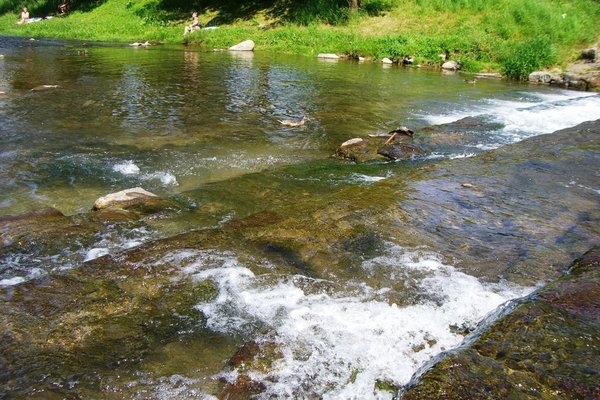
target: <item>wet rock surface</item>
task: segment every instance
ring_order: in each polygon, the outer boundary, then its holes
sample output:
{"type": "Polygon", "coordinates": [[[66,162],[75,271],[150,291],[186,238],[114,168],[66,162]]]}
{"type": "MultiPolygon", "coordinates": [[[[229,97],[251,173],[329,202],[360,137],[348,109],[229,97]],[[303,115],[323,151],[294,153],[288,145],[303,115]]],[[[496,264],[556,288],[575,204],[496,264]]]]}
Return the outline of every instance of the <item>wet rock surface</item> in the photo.
{"type": "Polygon", "coordinates": [[[357,138],[351,139],[341,144],[336,151],[336,156],[358,162],[365,162],[385,159],[392,160],[406,159],[416,154],[424,153],[423,149],[413,142],[413,136],[414,132],[405,127],[399,127],[385,134],[375,135],[371,135],[367,138],[357,138]]]}
{"type": "Polygon", "coordinates": [[[483,333],[468,347],[448,356],[424,374],[416,385],[406,390],[401,399],[410,400],[439,398],[446,399],[517,399],[559,398],[566,399],[591,399],[600,397],[600,283],[600,247],[596,247],[574,262],[568,275],[548,285],[521,303],[508,315],[499,320],[483,333]]]}
{"type": "MultiPolygon", "coordinates": [[[[194,306],[215,297],[218,291],[213,280],[194,280],[167,256],[174,252],[219,250],[232,253],[256,275],[300,275],[335,282],[354,279],[364,273],[359,267],[364,260],[377,255],[393,244],[409,248],[424,247],[437,250],[468,274],[491,281],[507,280],[524,284],[555,280],[565,272],[569,262],[600,241],[597,168],[600,151],[600,120],[548,135],[541,136],[471,158],[415,167],[399,166],[403,172],[368,186],[355,186],[334,192],[326,185],[312,197],[299,192],[280,193],[281,182],[288,180],[294,167],[270,175],[261,182],[249,181],[255,191],[250,199],[232,190],[225,200],[215,184],[218,199],[205,187],[197,212],[213,212],[229,203],[250,202],[257,208],[253,214],[232,219],[212,229],[194,230],[147,243],[113,257],[104,256],[69,271],[58,272],[18,285],[0,288],[0,389],[10,397],[24,397],[47,394],[95,397],[107,386],[122,390],[132,383],[119,381],[119,373],[130,374],[143,366],[164,375],[180,373],[177,365],[163,368],[160,357],[182,360],[201,377],[218,371],[228,359],[238,366],[240,360],[270,360],[277,357],[268,347],[239,352],[245,338],[224,338],[206,328],[204,317],[194,306]],[[211,354],[209,365],[179,349],[188,346],[211,354]]],[[[540,322],[552,307],[563,307],[565,318],[578,319],[572,310],[587,311],[583,295],[553,298],[548,294],[540,313],[540,322]]],[[[215,383],[214,393],[249,394],[261,392],[261,385],[241,375],[238,381],[215,383]]],[[[409,291],[403,281],[388,276],[369,278],[369,285],[409,291]]],[[[51,210],[44,217],[70,229],[74,221],[95,219],[65,217],[51,210]]],[[[576,347],[552,348],[545,357],[581,350],[576,347]]],[[[505,367],[483,358],[483,367],[502,372],[505,367]]],[[[4,224],[19,224],[33,220],[25,217],[8,217],[4,224]]],[[[585,326],[574,324],[572,329],[587,338],[591,331],[585,326]]],[[[464,123],[451,129],[455,133],[481,122],[464,123]]],[[[54,236],[44,234],[41,223],[40,236],[46,235],[49,243],[62,243],[54,236]]],[[[398,296],[397,304],[410,304],[415,298],[398,296]]],[[[95,222],[80,235],[86,239],[97,226],[95,222]]],[[[246,184],[246,176],[227,186],[246,184]]],[[[481,359],[474,357],[464,365],[473,365],[481,359]]],[[[184,215],[170,217],[192,218],[194,210],[184,215]]],[[[544,325],[531,325],[532,332],[544,325]]],[[[136,398],[130,392],[121,398],[136,398]]],[[[539,344],[551,346],[553,339],[539,344]]],[[[563,344],[565,336],[555,336],[563,344]]]]}

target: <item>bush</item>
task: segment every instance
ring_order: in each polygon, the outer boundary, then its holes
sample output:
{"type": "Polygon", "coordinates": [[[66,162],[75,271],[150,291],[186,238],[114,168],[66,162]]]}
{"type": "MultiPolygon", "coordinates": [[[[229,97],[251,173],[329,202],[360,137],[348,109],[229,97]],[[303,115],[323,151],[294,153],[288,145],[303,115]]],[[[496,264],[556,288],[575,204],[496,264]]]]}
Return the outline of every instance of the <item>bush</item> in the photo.
{"type": "Polygon", "coordinates": [[[501,61],[501,66],[505,75],[512,79],[521,80],[526,79],[531,72],[546,66],[552,65],[556,60],[556,54],[549,40],[545,38],[532,39],[517,45],[510,50],[506,51],[504,56],[501,61]]]}

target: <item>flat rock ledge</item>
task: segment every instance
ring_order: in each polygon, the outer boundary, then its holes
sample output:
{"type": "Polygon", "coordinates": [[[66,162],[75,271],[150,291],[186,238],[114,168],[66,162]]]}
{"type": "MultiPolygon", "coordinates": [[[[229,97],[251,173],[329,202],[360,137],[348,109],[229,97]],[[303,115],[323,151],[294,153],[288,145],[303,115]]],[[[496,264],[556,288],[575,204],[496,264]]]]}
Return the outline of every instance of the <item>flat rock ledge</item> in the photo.
{"type": "Polygon", "coordinates": [[[600,350],[600,247],[595,247],[573,263],[568,274],[543,288],[533,295],[521,301],[466,347],[448,355],[420,376],[414,377],[412,383],[401,391],[403,400],[456,399],[600,399],[600,381],[599,376],[600,350]]]}
{"type": "Polygon", "coordinates": [[[125,209],[141,207],[147,207],[166,206],[167,202],[155,194],[148,191],[140,187],[137,187],[113,193],[107,195],[99,198],[95,201],[93,209],[96,210],[101,210],[109,208],[118,208],[125,209]]]}

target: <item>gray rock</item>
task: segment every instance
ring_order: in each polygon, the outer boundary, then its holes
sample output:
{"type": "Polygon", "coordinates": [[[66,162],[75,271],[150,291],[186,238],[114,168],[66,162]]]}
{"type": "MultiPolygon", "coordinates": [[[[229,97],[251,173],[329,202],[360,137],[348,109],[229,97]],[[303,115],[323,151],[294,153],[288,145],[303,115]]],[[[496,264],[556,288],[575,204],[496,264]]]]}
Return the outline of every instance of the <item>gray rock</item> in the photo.
{"type": "Polygon", "coordinates": [[[128,189],[118,192],[109,194],[98,199],[94,204],[94,209],[99,210],[114,207],[127,209],[125,208],[148,205],[155,205],[164,201],[161,198],[155,194],[147,191],[140,187],[135,187],[137,188],[128,189]]]}
{"type": "Polygon", "coordinates": [[[581,52],[580,59],[585,60],[592,62],[596,62],[598,55],[598,51],[596,47],[592,48],[586,49],[581,52]]]}
{"type": "Polygon", "coordinates": [[[460,65],[457,61],[451,60],[443,63],[441,68],[445,70],[456,70],[460,69],[460,65]]]}
{"type": "Polygon", "coordinates": [[[387,58],[383,58],[381,61],[382,64],[392,64],[393,62],[392,60],[386,57],[387,58]]]}
{"type": "Polygon", "coordinates": [[[341,58],[336,54],[332,53],[322,53],[318,54],[317,58],[328,59],[337,59],[341,58]]]}
{"type": "Polygon", "coordinates": [[[561,80],[560,76],[552,73],[548,71],[536,71],[529,74],[528,81],[532,83],[549,84],[561,80]]]}
{"type": "Polygon", "coordinates": [[[348,140],[341,144],[336,151],[335,155],[339,157],[351,160],[357,162],[367,162],[376,159],[382,159],[377,153],[377,142],[360,138],[354,138],[349,140],[348,140]]]}
{"type": "Polygon", "coordinates": [[[255,47],[255,43],[251,40],[247,40],[235,45],[230,47],[229,50],[232,51],[253,51],[255,47]]]}

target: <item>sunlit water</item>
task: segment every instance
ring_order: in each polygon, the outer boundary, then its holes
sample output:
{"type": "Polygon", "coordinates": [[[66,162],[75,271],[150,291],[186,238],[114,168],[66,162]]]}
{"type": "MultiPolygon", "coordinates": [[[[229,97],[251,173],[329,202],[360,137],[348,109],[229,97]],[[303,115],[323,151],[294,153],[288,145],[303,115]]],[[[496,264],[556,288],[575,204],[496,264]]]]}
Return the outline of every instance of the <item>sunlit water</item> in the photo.
{"type": "MultiPolygon", "coordinates": [[[[370,185],[400,172],[391,162],[363,166],[325,162],[342,142],[406,125],[414,130],[475,115],[498,126],[495,130],[477,133],[465,147],[430,154],[414,163],[466,157],[536,135],[548,133],[600,117],[600,95],[513,84],[498,80],[483,80],[468,86],[461,75],[442,75],[437,71],[383,67],[373,64],[323,62],[309,58],[244,53],[204,52],[157,46],[146,49],[123,46],[96,46],[39,40],[0,38],[0,99],[2,147],[0,151],[0,215],[11,215],[52,206],[68,216],[88,212],[98,196],[139,185],[164,197],[174,198],[198,210],[194,217],[124,229],[117,227],[98,233],[95,242],[56,254],[27,255],[10,253],[2,258],[0,286],[9,287],[48,274],[75,268],[83,262],[129,249],[151,240],[192,229],[212,228],[262,209],[252,197],[260,184],[277,168],[298,165],[300,170],[289,172],[289,187],[281,186],[282,197],[292,187],[311,194],[356,185],[370,185]],[[217,210],[202,209],[203,190],[217,184],[209,200],[225,204],[217,210]],[[230,191],[242,191],[237,198],[243,198],[247,189],[250,202],[226,203],[230,191]],[[284,127],[279,119],[307,119],[303,127],[284,127]],[[249,186],[227,187],[228,180],[248,176],[249,186]]],[[[363,279],[336,281],[274,272],[258,275],[231,253],[190,249],[165,256],[180,269],[180,277],[214,281],[218,289],[217,299],[194,307],[206,318],[206,328],[219,335],[252,340],[263,345],[276,344],[279,354],[271,369],[243,371],[265,386],[263,398],[392,398],[392,393],[372,388],[375,381],[404,385],[418,367],[440,352],[458,346],[464,337],[451,327],[473,328],[484,316],[508,300],[526,295],[533,289],[508,283],[486,284],[448,265],[431,249],[406,249],[391,245],[385,253],[362,262],[363,279]],[[369,276],[410,281],[411,297],[422,299],[416,304],[395,304],[392,288],[369,286],[369,276]]],[[[109,378],[112,389],[132,398],[211,398],[211,383],[220,379],[233,383],[241,372],[217,369],[202,376],[191,365],[189,371],[152,366],[152,355],[134,374],[109,378]]]]}

